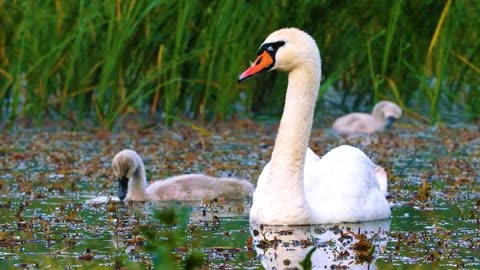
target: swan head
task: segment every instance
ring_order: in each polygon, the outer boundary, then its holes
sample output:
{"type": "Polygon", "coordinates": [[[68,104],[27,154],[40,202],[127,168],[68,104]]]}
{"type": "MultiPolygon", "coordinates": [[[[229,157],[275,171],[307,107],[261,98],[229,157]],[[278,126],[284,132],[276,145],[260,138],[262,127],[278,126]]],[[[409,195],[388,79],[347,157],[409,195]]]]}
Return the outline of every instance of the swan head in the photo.
{"type": "Polygon", "coordinates": [[[129,150],[123,150],[115,155],[112,162],[113,173],[119,184],[118,195],[119,199],[122,201],[126,198],[128,190],[129,181],[133,178],[134,175],[141,165],[141,160],[139,156],[135,151],[129,150]]]}
{"type": "Polygon", "coordinates": [[[392,102],[388,101],[379,101],[375,106],[373,110],[373,113],[374,117],[380,118],[385,120],[385,125],[384,127],[388,129],[392,127],[393,123],[401,117],[402,111],[400,107],[396,104],[392,102]]]}
{"type": "Polygon", "coordinates": [[[239,76],[238,81],[240,82],[246,79],[270,70],[277,70],[289,72],[304,65],[309,64],[317,66],[319,70],[321,64],[319,50],[315,40],[307,33],[296,28],[283,28],[270,34],[262,44],[258,50],[256,59],[248,69],[239,76]]]}

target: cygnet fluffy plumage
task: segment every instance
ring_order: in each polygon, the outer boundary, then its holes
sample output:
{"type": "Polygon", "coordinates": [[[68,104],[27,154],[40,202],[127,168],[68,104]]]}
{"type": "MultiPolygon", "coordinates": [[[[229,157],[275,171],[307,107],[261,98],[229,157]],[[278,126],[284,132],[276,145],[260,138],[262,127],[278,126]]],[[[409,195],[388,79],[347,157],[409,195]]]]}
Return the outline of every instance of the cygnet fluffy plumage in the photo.
{"type": "Polygon", "coordinates": [[[402,112],[401,108],[393,102],[385,101],[381,101],[375,105],[371,114],[363,113],[351,113],[336,119],[333,125],[333,129],[340,134],[344,134],[348,135],[355,134],[370,134],[375,132],[382,131],[386,128],[390,128],[397,119],[401,116],[402,112]]]}
{"type": "Polygon", "coordinates": [[[240,199],[251,195],[254,189],[253,184],[246,180],[231,178],[216,178],[200,174],[189,174],[172,177],[164,180],[158,181],[148,185],[146,179],[144,165],[139,155],[134,150],[124,150],[116,154],[112,162],[113,172],[119,183],[119,197],[121,200],[138,201],[166,201],[170,200],[185,201],[192,201],[204,199],[213,199],[219,197],[224,197],[227,199],[240,199]]]}

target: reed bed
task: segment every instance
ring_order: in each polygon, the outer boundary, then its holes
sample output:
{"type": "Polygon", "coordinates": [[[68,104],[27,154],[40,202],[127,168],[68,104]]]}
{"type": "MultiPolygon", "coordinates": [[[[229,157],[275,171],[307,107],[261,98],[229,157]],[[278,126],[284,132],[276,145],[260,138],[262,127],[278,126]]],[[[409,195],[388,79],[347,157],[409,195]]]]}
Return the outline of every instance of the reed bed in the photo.
{"type": "Polygon", "coordinates": [[[284,26],[296,26],[312,34],[318,42],[323,58],[324,77],[320,92],[334,88],[343,98],[333,105],[348,111],[382,99],[392,99],[413,115],[421,115],[432,123],[447,120],[454,110],[458,121],[480,119],[480,60],[479,53],[480,6],[474,0],[418,1],[354,1],[346,3],[337,1],[210,1],[168,0],[98,1],[0,1],[0,123],[9,127],[26,118],[39,126],[47,119],[65,119],[77,126],[88,120],[103,128],[111,129],[126,115],[135,115],[172,122],[180,118],[221,121],[239,117],[250,117],[254,113],[277,113],[281,111],[286,83],[286,77],[271,74],[264,79],[237,85],[236,78],[254,57],[257,47],[271,31],[284,26]],[[353,97],[353,102],[347,102],[347,97],[353,97]]]}

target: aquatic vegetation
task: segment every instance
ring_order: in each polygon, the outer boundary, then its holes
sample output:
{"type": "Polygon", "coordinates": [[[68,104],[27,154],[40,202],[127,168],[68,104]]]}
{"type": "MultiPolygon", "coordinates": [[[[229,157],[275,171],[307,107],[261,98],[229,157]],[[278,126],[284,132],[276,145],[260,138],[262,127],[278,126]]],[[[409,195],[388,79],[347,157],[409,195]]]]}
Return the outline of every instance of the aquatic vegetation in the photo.
{"type": "MultiPolygon", "coordinates": [[[[252,269],[261,267],[257,247],[273,250],[287,243],[307,252],[316,247],[311,256],[312,263],[316,256],[332,250],[335,241],[362,241],[353,249],[339,250],[335,254],[339,259],[362,262],[359,266],[366,266],[369,260],[380,269],[397,269],[415,264],[427,269],[478,268],[480,264],[477,254],[480,250],[480,184],[480,131],[475,127],[443,127],[433,128],[400,123],[367,144],[357,143],[374,161],[383,163],[389,175],[389,186],[392,215],[389,231],[384,234],[385,247],[378,247],[377,238],[367,237],[365,242],[358,230],[344,228],[343,224],[330,230],[336,237],[323,242],[304,236],[281,242],[281,237],[292,236],[293,228],[281,230],[276,240],[264,231],[257,229],[263,242],[255,240],[247,217],[249,202],[228,202],[221,198],[188,206],[155,204],[121,204],[111,201],[107,204],[87,205],[84,201],[95,196],[116,194],[117,186],[110,167],[112,157],[121,149],[129,147],[142,151],[149,179],[158,179],[177,174],[200,172],[225,176],[233,176],[255,180],[271,154],[276,126],[249,122],[217,124],[209,126],[193,123],[200,128],[209,131],[201,134],[187,123],[176,124],[170,130],[160,125],[144,128],[137,120],[121,126],[122,132],[106,134],[93,131],[64,131],[48,128],[44,130],[23,130],[0,133],[0,269],[46,269],[64,269],[66,265],[74,269],[154,269],[159,262],[155,254],[161,252],[180,267],[186,267],[186,260],[190,255],[192,266],[201,258],[203,268],[252,269]],[[431,187],[426,201],[417,200],[417,195],[423,181],[431,187]],[[157,247],[167,245],[171,248],[159,251],[157,247]],[[163,211],[173,206],[177,211],[163,211]],[[152,209],[164,212],[163,216],[152,209]],[[258,151],[252,151],[254,145],[258,151]]],[[[340,139],[315,126],[311,140],[312,149],[325,151],[338,145],[340,139]]],[[[294,265],[305,259],[306,253],[297,260],[292,257],[282,259],[279,265],[294,265]]],[[[354,264],[337,263],[338,268],[352,268],[354,264]]],[[[327,231],[313,226],[313,232],[319,234],[327,231]]]]}
{"type": "MultiPolygon", "coordinates": [[[[167,231],[159,235],[155,229],[144,229],[143,233],[149,243],[145,248],[146,251],[151,253],[153,259],[153,263],[156,269],[193,269],[201,266],[205,264],[204,254],[188,244],[181,247],[180,240],[187,238],[187,226],[189,222],[189,217],[190,211],[185,208],[168,208],[160,211],[154,211],[153,217],[161,222],[160,223],[171,227],[179,225],[177,229],[173,231],[167,231]],[[178,254],[184,254],[182,259],[178,254]],[[173,254],[176,249],[177,254],[173,254]],[[180,268],[180,262],[183,266],[180,268]]],[[[194,231],[190,229],[190,234],[194,231]]]]}

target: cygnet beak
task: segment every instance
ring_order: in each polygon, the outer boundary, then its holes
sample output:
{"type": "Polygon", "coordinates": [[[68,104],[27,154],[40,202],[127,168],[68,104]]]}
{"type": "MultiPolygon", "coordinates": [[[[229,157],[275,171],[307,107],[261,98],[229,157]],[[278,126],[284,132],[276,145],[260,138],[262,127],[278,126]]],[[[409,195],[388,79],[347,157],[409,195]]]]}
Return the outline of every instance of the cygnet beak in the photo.
{"type": "Polygon", "coordinates": [[[125,176],[122,176],[122,177],[118,179],[119,185],[118,196],[121,201],[123,201],[126,197],[128,189],[128,183],[129,179],[125,176]]]}
{"type": "Polygon", "coordinates": [[[397,118],[393,116],[390,116],[386,118],[385,128],[388,129],[389,129],[393,126],[394,122],[398,119],[397,118]]]}

